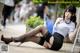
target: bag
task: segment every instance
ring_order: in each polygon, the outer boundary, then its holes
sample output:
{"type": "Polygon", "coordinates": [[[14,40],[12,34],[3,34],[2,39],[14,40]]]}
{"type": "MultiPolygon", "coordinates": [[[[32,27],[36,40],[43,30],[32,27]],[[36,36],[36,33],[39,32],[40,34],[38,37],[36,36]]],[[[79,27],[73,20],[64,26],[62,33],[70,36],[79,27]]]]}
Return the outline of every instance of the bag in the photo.
{"type": "Polygon", "coordinates": [[[53,21],[48,19],[47,21],[46,19],[46,26],[48,30],[48,32],[52,33],[54,24],[53,21]]]}

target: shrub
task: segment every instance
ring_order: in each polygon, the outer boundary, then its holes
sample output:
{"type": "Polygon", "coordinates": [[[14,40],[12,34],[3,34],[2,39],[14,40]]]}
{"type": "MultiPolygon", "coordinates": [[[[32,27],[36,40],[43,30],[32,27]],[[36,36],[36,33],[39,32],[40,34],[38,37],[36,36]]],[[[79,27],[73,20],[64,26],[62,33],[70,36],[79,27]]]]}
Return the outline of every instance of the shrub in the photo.
{"type": "Polygon", "coordinates": [[[27,25],[32,28],[37,27],[39,25],[43,25],[44,21],[38,16],[39,17],[35,16],[30,16],[30,18],[26,20],[26,25],[27,25]]]}

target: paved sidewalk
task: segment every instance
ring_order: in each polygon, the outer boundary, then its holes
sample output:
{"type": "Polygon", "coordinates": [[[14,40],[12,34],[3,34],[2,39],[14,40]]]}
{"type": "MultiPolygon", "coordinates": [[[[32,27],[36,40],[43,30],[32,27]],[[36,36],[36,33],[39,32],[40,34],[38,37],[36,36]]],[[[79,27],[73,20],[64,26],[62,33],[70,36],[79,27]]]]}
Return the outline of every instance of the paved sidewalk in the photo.
{"type": "MultiPolygon", "coordinates": [[[[20,47],[16,47],[20,44],[19,42],[17,43],[12,42],[9,47],[9,49],[8,53],[71,53],[70,50],[71,52],[72,44],[66,43],[63,44],[63,46],[60,51],[54,51],[46,49],[44,47],[32,42],[27,42],[23,43],[20,47]],[[17,46],[14,46],[15,45],[17,46]]],[[[26,33],[26,28],[24,24],[16,24],[12,25],[7,25],[7,26],[4,30],[3,28],[1,32],[0,30],[0,38],[3,33],[5,37],[12,37],[10,36],[14,37],[17,37],[25,33],[26,33]]],[[[78,53],[79,47],[77,47],[78,49],[77,48],[75,52],[78,53]]]]}

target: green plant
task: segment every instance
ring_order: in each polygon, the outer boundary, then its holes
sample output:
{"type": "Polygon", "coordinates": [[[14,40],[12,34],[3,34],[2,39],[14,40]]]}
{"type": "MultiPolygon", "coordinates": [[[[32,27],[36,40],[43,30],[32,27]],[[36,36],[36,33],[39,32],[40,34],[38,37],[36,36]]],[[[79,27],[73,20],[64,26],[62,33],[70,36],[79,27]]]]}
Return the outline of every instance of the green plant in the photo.
{"type": "Polygon", "coordinates": [[[29,16],[31,17],[27,20],[26,21],[26,25],[28,25],[28,26],[33,28],[39,25],[43,25],[44,22],[43,21],[38,15],[38,17],[36,16],[29,16]]]}
{"type": "Polygon", "coordinates": [[[15,4],[17,4],[21,1],[23,0],[14,0],[15,4]]]}

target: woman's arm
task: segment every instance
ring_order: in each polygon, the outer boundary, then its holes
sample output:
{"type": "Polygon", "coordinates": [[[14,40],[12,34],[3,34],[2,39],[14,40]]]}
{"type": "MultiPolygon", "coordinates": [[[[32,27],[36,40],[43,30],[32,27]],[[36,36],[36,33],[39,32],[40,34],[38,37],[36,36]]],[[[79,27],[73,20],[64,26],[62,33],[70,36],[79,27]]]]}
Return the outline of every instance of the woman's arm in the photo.
{"type": "Polygon", "coordinates": [[[69,33],[69,38],[71,42],[73,42],[77,33],[80,28],[78,24],[74,31],[69,33]]]}
{"type": "Polygon", "coordinates": [[[55,29],[57,25],[58,24],[59,24],[62,19],[63,21],[63,18],[57,18],[57,19],[54,24],[53,27],[52,34],[54,34],[55,29]]]}

